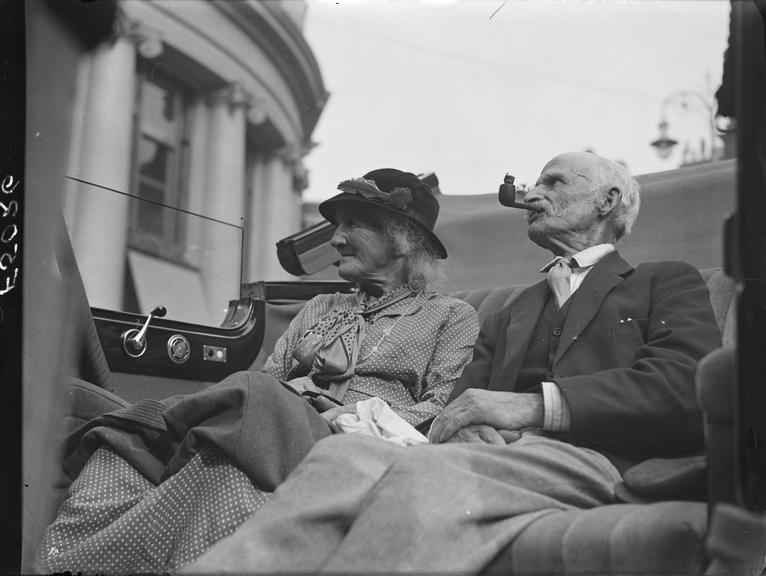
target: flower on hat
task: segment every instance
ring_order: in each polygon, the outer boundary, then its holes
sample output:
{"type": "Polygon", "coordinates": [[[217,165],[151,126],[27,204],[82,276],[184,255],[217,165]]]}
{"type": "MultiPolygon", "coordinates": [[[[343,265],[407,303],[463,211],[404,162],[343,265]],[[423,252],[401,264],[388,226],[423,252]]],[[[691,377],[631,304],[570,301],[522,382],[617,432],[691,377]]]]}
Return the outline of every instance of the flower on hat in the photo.
{"type": "Polygon", "coordinates": [[[413,196],[411,190],[405,187],[397,187],[387,194],[380,190],[374,181],[361,178],[353,178],[339,183],[337,188],[347,193],[358,195],[364,198],[393,208],[400,211],[406,211],[412,206],[413,200],[413,196]]]}
{"type": "Polygon", "coordinates": [[[389,195],[390,202],[392,207],[400,211],[407,211],[411,206],[413,202],[413,196],[410,189],[403,187],[397,187],[392,190],[389,195]]]}
{"type": "Polygon", "coordinates": [[[362,178],[354,178],[341,181],[337,187],[340,190],[350,193],[357,193],[366,198],[371,199],[379,197],[383,194],[374,181],[362,178]]]}

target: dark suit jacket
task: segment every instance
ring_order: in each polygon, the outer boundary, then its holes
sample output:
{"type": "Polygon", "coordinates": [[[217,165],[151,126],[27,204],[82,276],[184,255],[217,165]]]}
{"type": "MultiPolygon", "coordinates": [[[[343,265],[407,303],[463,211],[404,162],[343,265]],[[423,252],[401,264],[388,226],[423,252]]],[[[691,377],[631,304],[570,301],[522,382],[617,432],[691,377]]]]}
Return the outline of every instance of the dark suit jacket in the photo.
{"type": "MultiPolygon", "coordinates": [[[[721,345],[721,338],[710,303],[708,290],[695,267],[681,262],[646,263],[633,268],[614,251],[602,259],[589,273],[573,296],[553,364],[551,380],[559,386],[571,410],[571,430],[561,437],[567,441],[634,461],[650,457],[694,452],[703,449],[702,418],[695,399],[694,374],[698,359],[721,345]]],[[[533,331],[545,305],[549,292],[548,283],[544,280],[522,292],[498,314],[485,322],[475,346],[473,360],[465,369],[451,400],[470,387],[512,392],[533,331]]]]}

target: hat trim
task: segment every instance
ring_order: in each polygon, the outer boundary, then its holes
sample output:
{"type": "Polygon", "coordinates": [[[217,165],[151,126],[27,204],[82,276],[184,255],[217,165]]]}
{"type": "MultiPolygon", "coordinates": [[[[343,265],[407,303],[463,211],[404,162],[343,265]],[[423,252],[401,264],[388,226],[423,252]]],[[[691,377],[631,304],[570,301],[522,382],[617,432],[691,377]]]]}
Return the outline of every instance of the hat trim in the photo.
{"type": "Polygon", "coordinates": [[[388,193],[385,193],[379,189],[374,181],[361,178],[357,178],[342,181],[338,184],[337,188],[345,193],[360,196],[368,200],[374,201],[402,212],[407,212],[412,208],[414,201],[412,191],[408,188],[403,186],[395,188],[388,193]]]}
{"type": "MultiPolygon", "coordinates": [[[[365,204],[378,207],[406,218],[414,223],[427,234],[437,252],[437,257],[441,259],[447,259],[447,251],[443,244],[436,234],[421,219],[417,217],[417,213],[404,211],[392,206],[388,203],[369,199],[364,195],[351,193],[344,189],[343,193],[324,201],[319,206],[319,211],[325,219],[334,224],[334,208],[330,205],[349,202],[365,204]]],[[[384,193],[379,191],[381,195],[388,196],[384,193]]],[[[340,183],[338,187],[340,190],[340,183]]]]}

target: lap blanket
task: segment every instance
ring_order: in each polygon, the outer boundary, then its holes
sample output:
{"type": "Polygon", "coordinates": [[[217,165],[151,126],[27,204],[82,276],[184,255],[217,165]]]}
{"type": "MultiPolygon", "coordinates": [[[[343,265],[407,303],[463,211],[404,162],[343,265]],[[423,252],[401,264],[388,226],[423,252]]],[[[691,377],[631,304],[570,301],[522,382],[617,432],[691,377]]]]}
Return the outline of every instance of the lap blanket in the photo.
{"type": "Polygon", "coordinates": [[[412,574],[476,574],[531,524],[544,516],[614,503],[613,485],[621,477],[606,457],[593,451],[540,435],[526,434],[509,446],[474,444],[446,444],[405,447],[362,435],[337,434],[320,441],[259,511],[181,571],[188,573],[243,573],[412,574]]]}

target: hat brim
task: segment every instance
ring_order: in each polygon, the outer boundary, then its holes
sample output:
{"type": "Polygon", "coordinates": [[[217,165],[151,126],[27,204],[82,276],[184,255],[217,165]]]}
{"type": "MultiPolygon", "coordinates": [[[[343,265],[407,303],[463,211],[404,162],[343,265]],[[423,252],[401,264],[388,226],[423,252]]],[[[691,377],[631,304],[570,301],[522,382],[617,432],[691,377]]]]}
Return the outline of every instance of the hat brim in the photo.
{"type": "Polygon", "coordinates": [[[367,205],[373,207],[377,210],[382,210],[392,214],[395,214],[417,225],[425,234],[428,238],[438,259],[447,259],[447,253],[446,249],[436,234],[421,222],[407,213],[357,195],[343,192],[335,196],[326,200],[319,204],[318,209],[321,215],[328,221],[334,225],[338,225],[335,218],[335,211],[339,205],[367,205]]]}

